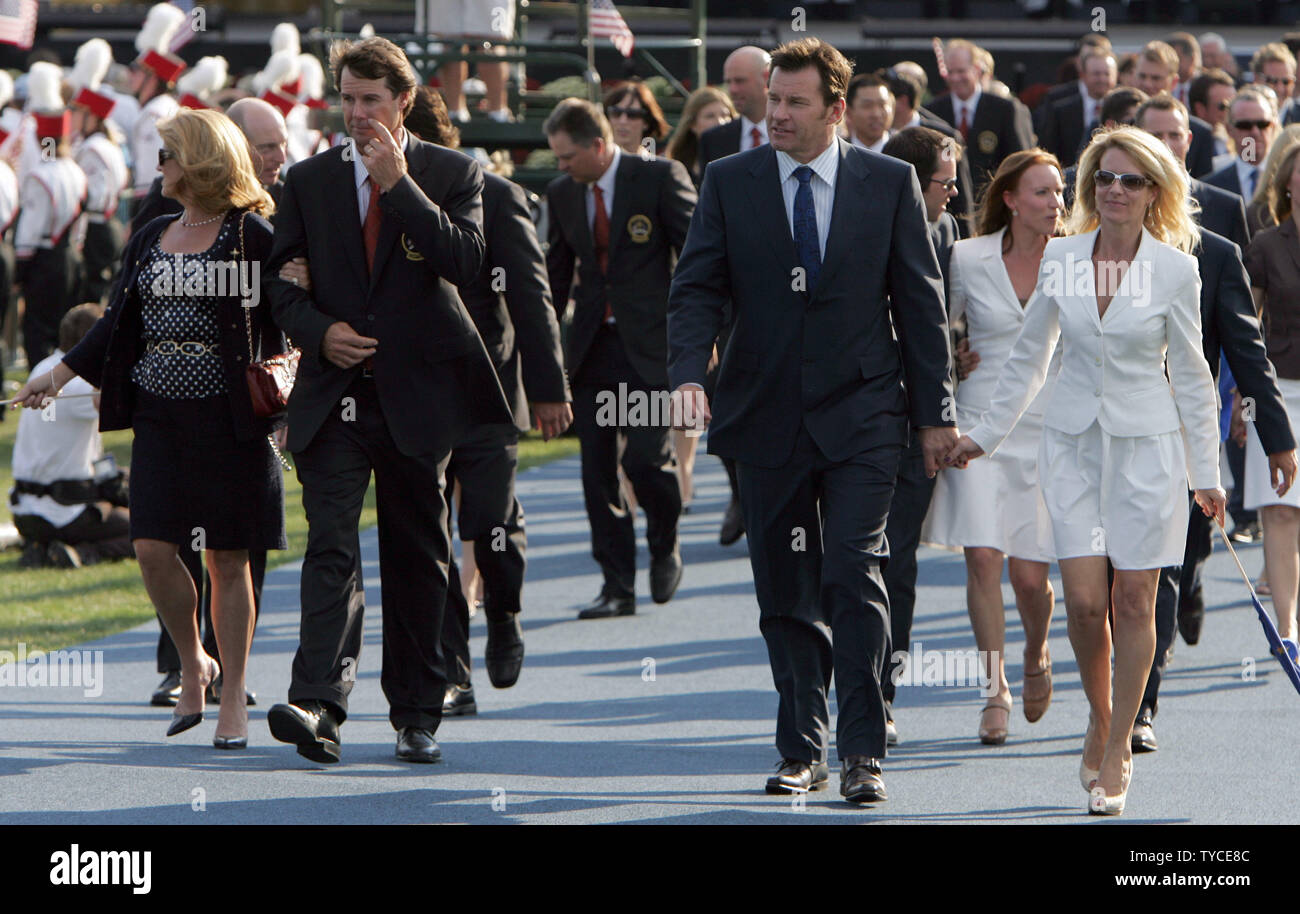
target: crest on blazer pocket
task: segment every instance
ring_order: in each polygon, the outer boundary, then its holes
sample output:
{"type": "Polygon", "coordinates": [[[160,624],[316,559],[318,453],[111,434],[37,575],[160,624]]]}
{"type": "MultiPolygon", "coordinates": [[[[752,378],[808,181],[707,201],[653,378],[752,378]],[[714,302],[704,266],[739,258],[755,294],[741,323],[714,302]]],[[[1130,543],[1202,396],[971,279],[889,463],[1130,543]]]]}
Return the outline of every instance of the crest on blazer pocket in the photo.
{"type": "Polygon", "coordinates": [[[638,214],[630,218],[627,225],[627,231],[632,240],[637,243],[647,243],[650,239],[652,232],[652,222],[646,215],[638,214]]]}
{"type": "Polygon", "coordinates": [[[404,232],[401,236],[401,244],[407,259],[413,261],[421,261],[425,260],[424,256],[415,249],[413,244],[404,232]]]}
{"type": "Polygon", "coordinates": [[[993,153],[997,147],[998,143],[998,137],[994,131],[987,130],[980,132],[977,138],[977,143],[978,147],[982,153],[989,154],[993,153]]]}

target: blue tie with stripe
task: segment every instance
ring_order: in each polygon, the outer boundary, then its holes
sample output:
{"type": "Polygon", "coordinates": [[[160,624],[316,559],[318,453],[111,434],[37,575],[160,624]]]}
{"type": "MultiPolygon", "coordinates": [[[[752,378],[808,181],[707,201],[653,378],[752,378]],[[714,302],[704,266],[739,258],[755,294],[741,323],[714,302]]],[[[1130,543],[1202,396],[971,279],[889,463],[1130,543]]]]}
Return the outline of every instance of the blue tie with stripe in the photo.
{"type": "Polygon", "coordinates": [[[821,261],[818,229],[812,191],[810,185],[813,172],[809,166],[803,164],[792,172],[799,182],[795,197],[793,212],[793,238],[800,265],[804,268],[806,279],[806,288],[809,294],[814,290],[820,269],[821,261]]]}

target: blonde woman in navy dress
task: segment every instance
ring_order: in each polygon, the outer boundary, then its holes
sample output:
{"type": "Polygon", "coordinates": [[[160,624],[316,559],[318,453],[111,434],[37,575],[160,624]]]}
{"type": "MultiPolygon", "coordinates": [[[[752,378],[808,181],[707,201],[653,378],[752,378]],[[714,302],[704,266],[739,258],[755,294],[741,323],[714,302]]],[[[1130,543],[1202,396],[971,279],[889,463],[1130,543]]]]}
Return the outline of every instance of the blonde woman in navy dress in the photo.
{"type": "Polygon", "coordinates": [[[1154,607],[1159,569],[1182,562],[1188,513],[1188,480],[1200,509],[1221,521],[1227,497],[1219,486],[1217,396],[1201,344],[1198,265],[1190,253],[1198,232],[1188,209],[1186,173],[1162,142],[1135,128],[1119,127],[1099,133],[1081,157],[1068,236],[1049,240],[1025,322],[980,423],[959,440],[946,459],[954,466],[999,449],[1043,384],[1058,340],[1062,346],[1061,370],[1045,410],[1039,469],[1064,587],[1069,634],[1091,710],[1079,773],[1093,813],[1122,813],[1132,772],[1130,733],[1155,652],[1154,607]],[[1115,571],[1113,588],[1108,585],[1108,561],[1115,571]],[[1108,622],[1108,603],[1113,606],[1114,628],[1108,622]]]}
{"type": "MultiPolygon", "coordinates": [[[[979,738],[986,745],[1000,745],[1006,740],[1013,699],[1005,671],[1005,612],[1001,583],[1005,558],[1025,634],[1023,712],[1028,721],[1035,722],[1045,714],[1052,697],[1051,664],[1046,642],[1055,598],[1047,574],[1054,558],[1050,518],[1038,483],[1038,453],[1050,383],[1060,365],[1054,360],[1047,387],[1033,401],[995,455],[959,473],[939,473],[922,537],[926,543],[965,551],[968,612],[987,677],[999,687],[980,713],[979,738]]],[[[977,217],[977,236],[955,243],[949,267],[949,320],[966,317],[970,348],[982,361],[956,389],[958,428],[973,427],[987,407],[998,378],[998,367],[1007,360],[1025,319],[1024,307],[1033,293],[1045,244],[1059,229],[1064,206],[1062,169],[1056,157],[1039,148],[1014,153],[1003,161],[989,185],[977,217]]]]}

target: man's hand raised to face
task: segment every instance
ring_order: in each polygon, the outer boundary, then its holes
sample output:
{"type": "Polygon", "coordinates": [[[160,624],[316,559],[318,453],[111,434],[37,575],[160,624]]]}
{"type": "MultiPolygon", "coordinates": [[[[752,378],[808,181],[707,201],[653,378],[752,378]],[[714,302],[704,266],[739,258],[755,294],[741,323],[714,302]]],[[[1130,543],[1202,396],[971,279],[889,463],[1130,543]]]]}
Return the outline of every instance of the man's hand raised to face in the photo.
{"type": "Polygon", "coordinates": [[[370,177],[378,183],[383,192],[389,192],[408,171],[403,151],[385,125],[376,119],[366,119],[366,123],[376,136],[359,145],[358,151],[370,177]]]}

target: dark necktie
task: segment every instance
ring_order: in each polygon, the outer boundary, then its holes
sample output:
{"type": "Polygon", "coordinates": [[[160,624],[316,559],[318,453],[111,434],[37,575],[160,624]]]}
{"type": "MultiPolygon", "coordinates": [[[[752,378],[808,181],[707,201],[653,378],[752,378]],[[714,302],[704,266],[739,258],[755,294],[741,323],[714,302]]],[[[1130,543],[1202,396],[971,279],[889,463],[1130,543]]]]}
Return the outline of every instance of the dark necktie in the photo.
{"type": "Polygon", "coordinates": [[[762,138],[758,126],[753,126],[751,129],[751,148],[756,148],[762,144],[762,138]]]}
{"type": "Polygon", "coordinates": [[[812,191],[810,184],[813,173],[809,166],[803,165],[795,169],[794,174],[799,183],[795,196],[793,212],[793,238],[801,267],[805,270],[807,291],[810,295],[815,287],[821,264],[818,229],[812,191]]]}
{"type": "Polygon", "coordinates": [[[1247,184],[1245,196],[1247,203],[1253,198],[1257,184],[1258,172],[1258,167],[1253,167],[1247,169],[1247,184]]]}
{"type": "MultiPolygon", "coordinates": [[[[592,228],[594,250],[600,270],[604,275],[608,275],[608,252],[610,231],[609,220],[604,201],[603,192],[599,185],[593,184],[592,188],[595,201],[595,210],[592,228]]],[[[604,319],[608,320],[612,315],[612,307],[606,302],[604,319]]]]}
{"type": "Polygon", "coordinates": [[[968,139],[969,128],[968,117],[968,106],[962,104],[959,129],[965,144],[968,139]]]}
{"type": "Polygon", "coordinates": [[[368,271],[372,271],[382,218],[382,214],[379,204],[380,188],[373,178],[369,178],[370,194],[368,206],[362,228],[364,246],[368,271]]]}

